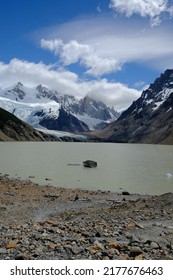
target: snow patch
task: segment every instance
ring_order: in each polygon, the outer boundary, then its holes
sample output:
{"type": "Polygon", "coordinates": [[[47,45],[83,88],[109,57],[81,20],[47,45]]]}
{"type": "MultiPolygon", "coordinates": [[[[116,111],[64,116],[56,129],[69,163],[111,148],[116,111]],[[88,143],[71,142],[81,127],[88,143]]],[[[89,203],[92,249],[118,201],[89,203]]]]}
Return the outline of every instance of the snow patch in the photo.
{"type": "Polygon", "coordinates": [[[165,100],[157,102],[156,101],[154,108],[153,106],[153,111],[157,110],[160,106],[161,105],[161,103],[162,105],[165,100]]]}
{"type": "Polygon", "coordinates": [[[90,130],[95,130],[95,127],[100,124],[101,120],[100,122],[100,119],[93,118],[88,115],[84,113],[83,115],[75,114],[73,115],[76,117],[81,121],[85,123],[86,123],[90,130]]]}
{"type": "Polygon", "coordinates": [[[47,103],[30,103],[20,102],[8,99],[9,98],[0,97],[0,107],[4,109],[13,114],[20,119],[36,128],[40,127],[39,123],[40,121],[40,117],[35,114],[42,111],[45,113],[54,117],[58,118],[60,105],[54,101],[50,101],[47,103]]]}

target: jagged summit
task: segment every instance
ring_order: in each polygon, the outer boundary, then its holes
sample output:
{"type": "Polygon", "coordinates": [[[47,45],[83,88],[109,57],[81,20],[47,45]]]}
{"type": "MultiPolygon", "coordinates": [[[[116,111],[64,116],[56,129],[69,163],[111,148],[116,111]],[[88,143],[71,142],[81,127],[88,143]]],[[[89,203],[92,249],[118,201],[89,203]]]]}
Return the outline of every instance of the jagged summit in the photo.
{"type": "Polygon", "coordinates": [[[58,129],[62,126],[59,124],[60,120],[62,125],[62,116],[68,118],[69,126],[67,125],[67,121],[65,126],[66,130],[72,132],[73,126],[75,132],[80,131],[85,131],[94,130],[100,128],[104,126],[109,122],[116,120],[119,115],[115,110],[108,107],[102,102],[93,99],[89,97],[86,97],[80,100],[71,95],[62,94],[62,93],[55,90],[51,90],[41,84],[33,88],[26,87],[22,83],[18,82],[18,83],[0,92],[0,106],[10,112],[15,114],[19,118],[23,120],[31,125],[36,128],[43,127],[49,129],[58,129]],[[59,112],[62,107],[64,111],[59,112]],[[68,114],[63,113],[66,111],[68,114]]]}
{"type": "Polygon", "coordinates": [[[40,85],[36,86],[36,91],[40,93],[44,93],[43,92],[47,93],[48,92],[48,88],[46,87],[41,84],[38,84],[40,85]]]}
{"type": "Polygon", "coordinates": [[[167,98],[167,96],[165,96],[165,92],[167,92],[169,95],[169,89],[172,89],[173,87],[173,70],[169,69],[164,72],[164,73],[160,75],[160,77],[155,80],[153,84],[150,85],[148,89],[143,92],[141,97],[144,99],[150,99],[154,98],[155,100],[161,99],[167,98]]]}
{"type": "Polygon", "coordinates": [[[168,69],[158,78],[151,84],[147,90],[143,91],[142,96],[132,103],[132,104],[127,110],[123,112],[119,119],[111,124],[104,130],[99,133],[99,136],[108,141],[116,142],[145,143],[158,143],[173,144],[173,69],[168,69]]]}
{"type": "Polygon", "coordinates": [[[136,100],[132,104],[127,110],[123,112],[119,119],[123,119],[129,117],[133,115],[141,114],[145,112],[146,116],[146,117],[151,115],[153,111],[154,111],[160,107],[162,103],[164,103],[173,91],[173,70],[168,69],[170,70],[167,70],[148,87],[149,88],[144,91],[143,90],[141,97],[136,100]]]}
{"type": "Polygon", "coordinates": [[[14,88],[18,89],[24,86],[21,82],[18,82],[14,88]]]}

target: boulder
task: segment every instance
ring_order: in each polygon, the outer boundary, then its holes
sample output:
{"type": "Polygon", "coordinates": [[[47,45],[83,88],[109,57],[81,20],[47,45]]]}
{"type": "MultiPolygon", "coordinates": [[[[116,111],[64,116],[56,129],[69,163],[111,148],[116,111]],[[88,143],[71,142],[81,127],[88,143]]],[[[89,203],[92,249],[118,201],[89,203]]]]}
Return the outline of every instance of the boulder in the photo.
{"type": "Polygon", "coordinates": [[[87,161],[83,161],[84,168],[85,167],[89,167],[90,168],[97,167],[97,162],[92,160],[85,160],[87,161]]]}
{"type": "Polygon", "coordinates": [[[123,195],[129,195],[131,194],[127,191],[123,191],[122,194],[123,195]]]}

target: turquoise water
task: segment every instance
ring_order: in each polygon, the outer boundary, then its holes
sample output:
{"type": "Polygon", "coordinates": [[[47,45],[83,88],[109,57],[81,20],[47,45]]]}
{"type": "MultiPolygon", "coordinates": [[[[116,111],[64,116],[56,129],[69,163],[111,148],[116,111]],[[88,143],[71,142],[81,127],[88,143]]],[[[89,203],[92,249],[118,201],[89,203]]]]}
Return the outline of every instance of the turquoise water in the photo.
{"type": "Polygon", "coordinates": [[[29,179],[40,184],[48,184],[61,187],[80,188],[92,190],[102,190],[119,191],[126,190],[131,193],[150,194],[160,194],[173,191],[173,146],[136,144],[119,144],[97,143],[62,143],[56,142],[52,143],[24,142],[0,142],[0,172],[3,174],[8,173],[11,177],[25,179],[31,177],[35,177],[29,179]],[[91,159],[98,162],[97,168],[89,169],[83,167],[82,162],[87,159],[91,159]]]}

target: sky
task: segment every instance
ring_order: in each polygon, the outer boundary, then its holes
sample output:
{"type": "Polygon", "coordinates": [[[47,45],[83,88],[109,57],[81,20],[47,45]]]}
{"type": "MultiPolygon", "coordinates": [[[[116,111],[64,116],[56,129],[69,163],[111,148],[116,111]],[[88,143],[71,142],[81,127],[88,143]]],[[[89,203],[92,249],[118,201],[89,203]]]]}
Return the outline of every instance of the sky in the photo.
{"type": "Polygon", "coordinates": [[[41,84],[52,89],[81,98],[87,95],[103,101],[109,106],[113,106],[118,112],[125,109],[140,96],[142,91],[168,68],[173,68],[173,0],[62,0],[1,0],[0,5],[0,88],[5,88],[20,81],[27,86],[33,87],[41,84]]]}

